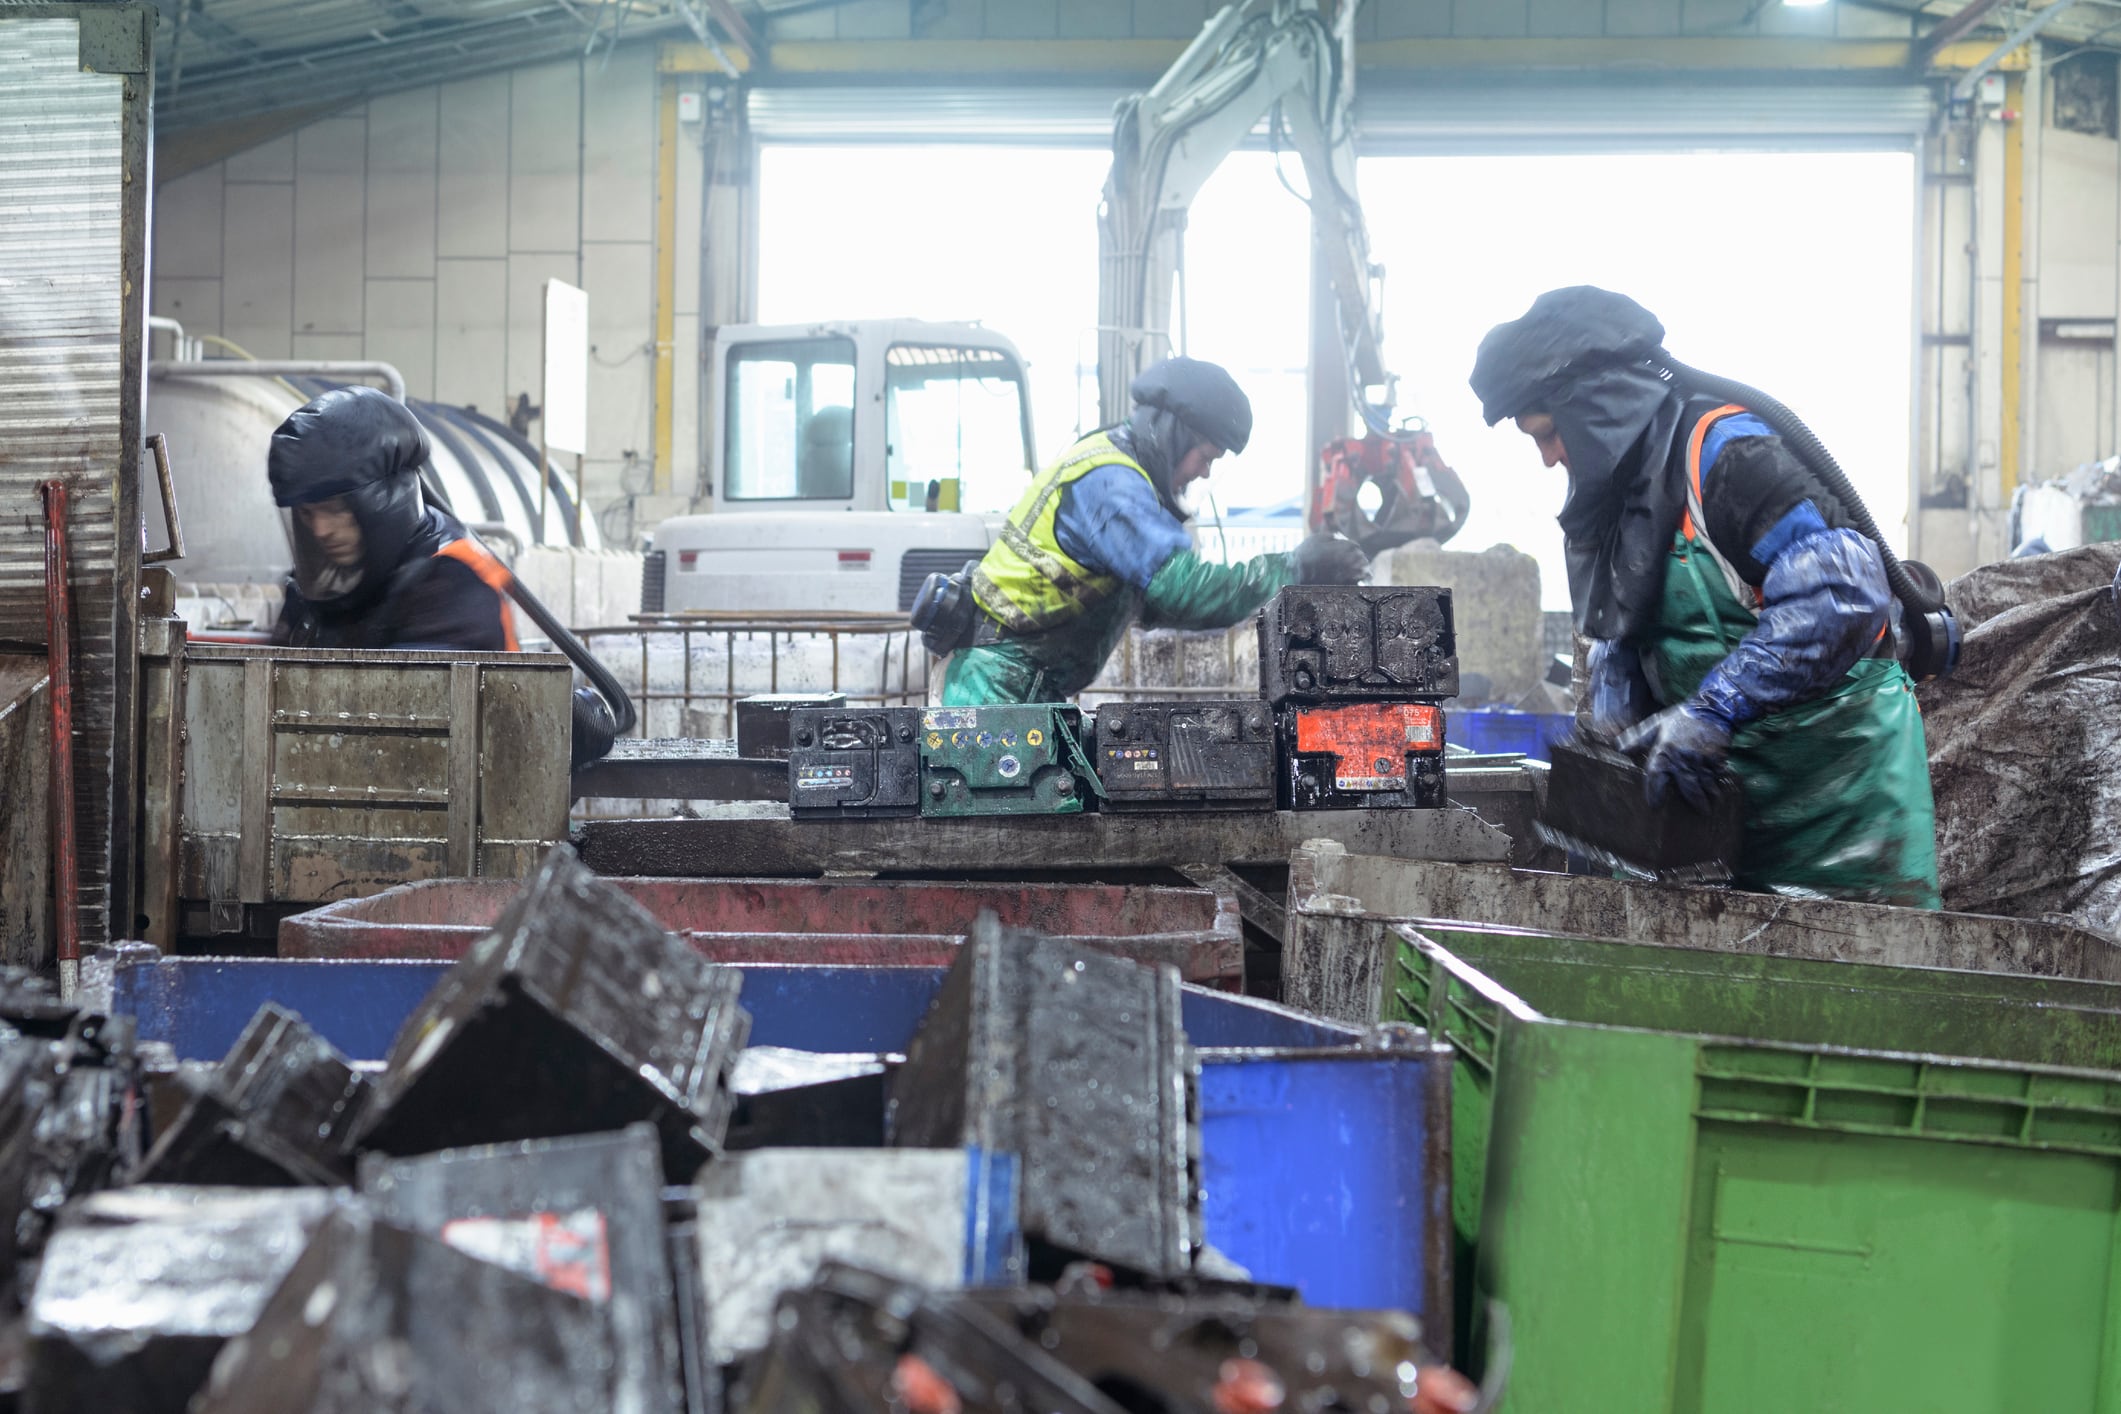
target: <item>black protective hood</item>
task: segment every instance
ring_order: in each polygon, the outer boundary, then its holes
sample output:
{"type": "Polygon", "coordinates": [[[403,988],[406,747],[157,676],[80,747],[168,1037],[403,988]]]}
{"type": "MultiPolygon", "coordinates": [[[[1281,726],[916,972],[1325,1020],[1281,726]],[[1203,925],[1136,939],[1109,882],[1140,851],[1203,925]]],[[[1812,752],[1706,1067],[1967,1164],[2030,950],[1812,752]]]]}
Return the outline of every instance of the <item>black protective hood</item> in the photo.
{"type": "Polygon", "coordinates": [[[1593,286],[1579,286],[1543,293],[1522,318],[1493,328],[1480,345],[1471,382],[1489,424],[1538,412],[1552,417],[1569,461],[1569,490],[1560,514],[1576,627],[1591,639],[1623,639],[1653,626],[1658,614],[1667,554],[1686,499],[1683,462],[1669,455],[1684,411],[1684,397],[1660,368],[1663,326],[1634,300],[1593,286]]]}
{"type": "Polygon", "coordinates": [[[1128,421],[1110,432],[1115,444],[1131,456],[1148,473],[1163,505],[1182,521],[1189,516],[1172,485],[1176,466],[1193,447],[1205,440],[1174,413],[1144,404],[1135,404],[1128,421]]]}
{"type": "Polygon", "coordinates": [[[430,453],[426,433],[409,410],[390,396],[371,388],[355,387],[330,390],[289,415],[272,436],[267,470],[277,504],[286,509],[295,587],[312,603],[353,609],[373,601],[383,593],[391,574],[425,526],[426,510],[418,476],[430,453]],[[361,536],[358,563],[337,563],[324,551],[297,508],[333,500],[356,517],[361,536]]]}

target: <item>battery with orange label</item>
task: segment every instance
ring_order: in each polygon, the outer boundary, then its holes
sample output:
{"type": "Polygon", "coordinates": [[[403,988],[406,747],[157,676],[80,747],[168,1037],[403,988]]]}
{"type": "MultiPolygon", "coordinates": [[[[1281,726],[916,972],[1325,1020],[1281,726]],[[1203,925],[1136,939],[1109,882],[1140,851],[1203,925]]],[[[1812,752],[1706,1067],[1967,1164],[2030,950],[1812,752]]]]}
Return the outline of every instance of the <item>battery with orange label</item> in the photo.
{"type": "Polygon", "coordinates": [[[1282,745],[1281,806],[1292,809],[1441,808],[1447,803],[1444,767],[1445,729],[1442,709],[1432,704],[1397,702],[1307,706],[1287,703],[1278,714],[1282,745]]]}

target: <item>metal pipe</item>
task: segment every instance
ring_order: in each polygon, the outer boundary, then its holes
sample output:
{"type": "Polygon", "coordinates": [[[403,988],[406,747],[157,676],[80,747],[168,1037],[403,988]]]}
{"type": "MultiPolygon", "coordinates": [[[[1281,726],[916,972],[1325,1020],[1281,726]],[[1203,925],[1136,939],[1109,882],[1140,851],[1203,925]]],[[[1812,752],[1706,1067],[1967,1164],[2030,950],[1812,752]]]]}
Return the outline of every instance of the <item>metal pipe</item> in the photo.
{"type": "Polygon", "coordinates": [[[1965,102],[1971,98],[1982,79],[1996,68],[2008,54],[2037,36],[2057,18],[2074,6],[2077,0],[2055,0],[2052,4],[2034,14],[1964,75],[1953,85],[1952,96],[1956,102],[1965,102]]]}
{"type": "Polygon", "coordinates": [[[147,320],[148,329],[152,332],[157,330],[170,333],[173,337],[172,354],[178,360],[196,359],[200,354],[197,342],[189,339],[181,322],[171,317],[150,315],[147,320]]]}
{"type": "Polygon", "coordinates": [[[73,761],[73,702],[71,668],[71,621],[66,544],[67,490],[65,483],[55,479],[39,483],[45,518],[46,620],[50,682],[50,802],[54,865],[55,934],[61,1001],[72,1001],[79,984],[79,868],[76,832],[73,761]]]}
{"type": "Polygon", "coordinates": [[[406,401],[406,382],[400,371],[391,363],[369,360],[259,360],[213,359],[209,360],[153,360],[148,365],[149,376],[263,377],[316,376],[350,380],[364,378],[381,380],[391,396],[402,403],[406,401]]]}

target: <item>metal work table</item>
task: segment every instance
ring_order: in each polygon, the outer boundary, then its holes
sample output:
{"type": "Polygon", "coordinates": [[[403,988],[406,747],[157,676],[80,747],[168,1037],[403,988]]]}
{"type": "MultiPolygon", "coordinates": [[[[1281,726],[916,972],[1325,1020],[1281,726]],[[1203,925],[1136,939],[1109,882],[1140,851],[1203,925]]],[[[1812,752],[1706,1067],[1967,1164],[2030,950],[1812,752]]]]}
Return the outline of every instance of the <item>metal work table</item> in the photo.
{"type": "Polygon", "coordinates": [[[602,874],[665,877],[909,873],[923,874],[1182,869],[1193,863],[1285,866],[1296,845],[1309,838],[1333,839],[1362,854],[1459,862],[1506,862],[1511,838],[1467,809],[1004,816],[961,819],[793,820],[783,811],[765,805],[751,811],[701,819],[591,821],[575,832],[575,842],[587,864],[602,874]]]}

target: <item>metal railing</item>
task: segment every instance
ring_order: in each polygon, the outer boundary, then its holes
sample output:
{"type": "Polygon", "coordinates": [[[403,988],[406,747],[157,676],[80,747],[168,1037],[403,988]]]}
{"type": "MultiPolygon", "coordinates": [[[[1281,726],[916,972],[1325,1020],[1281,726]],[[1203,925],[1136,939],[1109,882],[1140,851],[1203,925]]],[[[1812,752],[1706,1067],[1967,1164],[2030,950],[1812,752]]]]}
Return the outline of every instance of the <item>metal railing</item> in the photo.
{"type": "Polygon", "coordinates": [[[930,660],[905,616],[888,614],[829,615],[748,611],[642,616],[627,624],[579,630],[578,634],[631,692],[643,719],[637,734],[646,737],[732,737],[734,702],[762,692],[843,692],[851,705],[919,705],[927,698],[930,660]]]}

